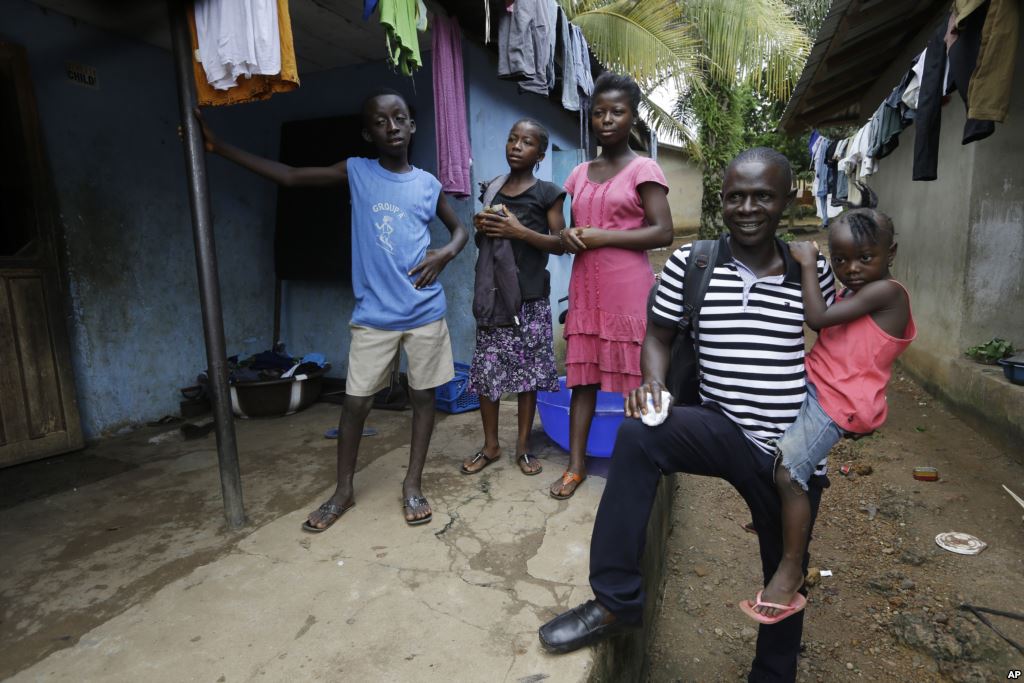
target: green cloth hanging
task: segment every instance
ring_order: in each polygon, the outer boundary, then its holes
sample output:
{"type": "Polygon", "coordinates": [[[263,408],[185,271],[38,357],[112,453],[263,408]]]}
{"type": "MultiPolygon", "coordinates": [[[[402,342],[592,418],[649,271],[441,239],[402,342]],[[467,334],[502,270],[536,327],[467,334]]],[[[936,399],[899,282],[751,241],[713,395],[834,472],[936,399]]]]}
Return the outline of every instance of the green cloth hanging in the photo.
{"type": "Polygon", "coordinates": [[[422,65],[417,34],[419,3],[415,0],[379,0],[380,22],[385,27],[388,56],[390,61],[398,67],[403,75],[408,76],[422,65]]]}

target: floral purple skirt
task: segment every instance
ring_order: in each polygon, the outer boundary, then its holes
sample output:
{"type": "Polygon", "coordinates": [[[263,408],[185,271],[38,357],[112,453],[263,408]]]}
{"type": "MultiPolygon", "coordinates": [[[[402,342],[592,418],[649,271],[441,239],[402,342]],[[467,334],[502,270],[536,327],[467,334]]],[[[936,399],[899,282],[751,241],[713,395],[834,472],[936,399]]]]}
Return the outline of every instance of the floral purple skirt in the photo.
{"type": "Polygon", "coordinates": [[[531,391],[557,391],[559,387],[553,349],[553,329],[550,305],[547,297],[522,303],[520,315],[520,326],[514,327],[476,328],[476,346],[470,370],[470,390],[493,401],[499,401],[503,393],[517,393],[531,391]]]}

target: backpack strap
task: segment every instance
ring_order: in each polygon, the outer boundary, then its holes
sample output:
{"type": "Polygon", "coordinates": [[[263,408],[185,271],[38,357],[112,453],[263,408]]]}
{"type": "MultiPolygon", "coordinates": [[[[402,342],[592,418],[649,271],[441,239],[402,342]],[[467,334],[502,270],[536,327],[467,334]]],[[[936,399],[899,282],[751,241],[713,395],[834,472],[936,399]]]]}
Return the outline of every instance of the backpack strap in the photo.
{"type": "Polygon", "coordinates": [[[489,182],[481,197],[482,204],[485,208],[493,203],[494,198],[509,178],[509,174],[504,174],[498,176],[489,182]]]}
{"type": "Polygon", "coordinates": [[[693,243],[684,275],[684,295],[683,312],[679,321],[678,327],[680,331],[691,333],[696,345],[698,339],[697,330],[700,310],[712,276],[718,256],[719,240],[699,240],[693,243]]]}

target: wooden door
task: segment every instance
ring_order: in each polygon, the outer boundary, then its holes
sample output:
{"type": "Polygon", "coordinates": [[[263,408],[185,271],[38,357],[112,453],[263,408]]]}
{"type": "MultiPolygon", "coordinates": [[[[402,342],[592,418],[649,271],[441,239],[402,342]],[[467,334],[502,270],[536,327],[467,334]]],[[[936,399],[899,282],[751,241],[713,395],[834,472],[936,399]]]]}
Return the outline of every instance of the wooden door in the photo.
{"type": "Polygon", "coordinates": [[[65,296],[58,266],[56,209],[51,181],[43,152],[37,112],[24,48],[0,41],[0,467],[82,448],[83,440],[74,387],[64,311],[65,296]]]}

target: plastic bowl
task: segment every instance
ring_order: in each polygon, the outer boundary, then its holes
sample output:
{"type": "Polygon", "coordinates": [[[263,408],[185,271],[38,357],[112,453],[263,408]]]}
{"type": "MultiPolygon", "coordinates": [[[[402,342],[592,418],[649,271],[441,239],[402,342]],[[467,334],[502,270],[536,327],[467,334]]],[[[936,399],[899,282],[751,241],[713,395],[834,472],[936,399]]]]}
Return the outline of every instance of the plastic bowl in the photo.
{"type": "MultiPolygon", "coordinates": [[[[595,414],[591,427],[587,444],[587,454],[592,456],[606,458],[611,456],[618,429],[624,418],[623,397],[617,393],[599,391],[595,414]]],[[[569,407],[571,390],[566,389],[566,377],[559,377],[560,392],[538,392],[538,409],[544,432],[564,450],[569,451],[569,407]]]]}
{"type": "Polygon", "coordinates": [[[322,378],[330,370],[330,364],[325,367],[298,377],[233,384],[229,387],[233,413],[239,418],[272,417],[290,415],[311,405],[319,396],[322,386],[322,378]]]}
{"type": "Polygon", "coordinates": [[[1020,354],[1010,358],[997,360],[1002,367],[1005,377],[1012,383],[1020,385],[1024,385],[1024,354],[1020,354]]]}

